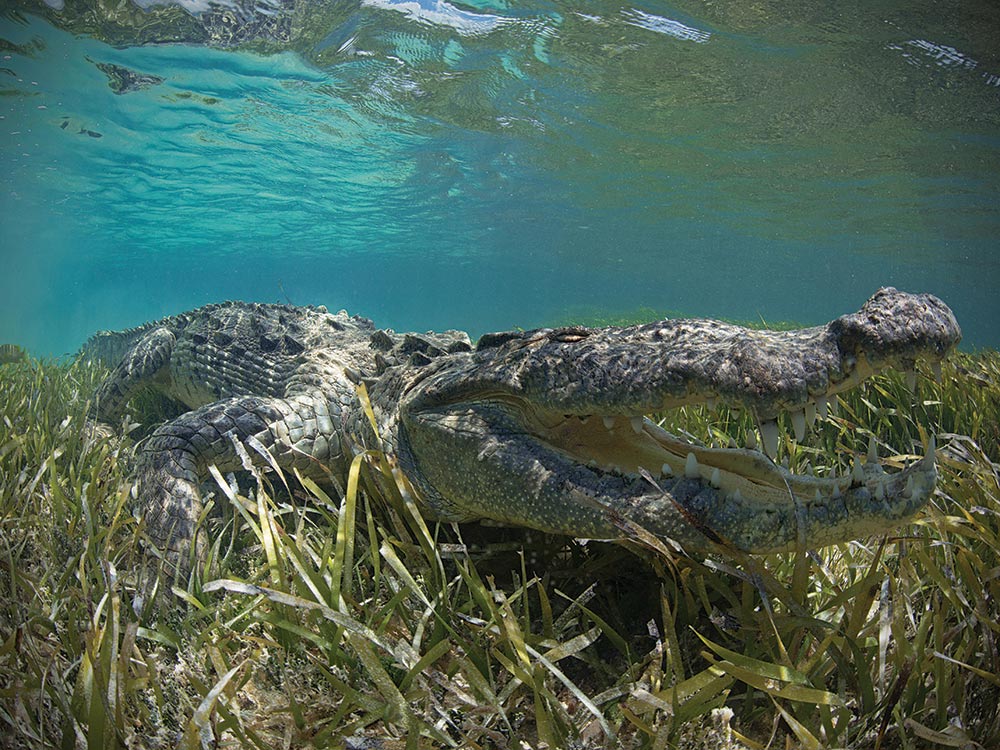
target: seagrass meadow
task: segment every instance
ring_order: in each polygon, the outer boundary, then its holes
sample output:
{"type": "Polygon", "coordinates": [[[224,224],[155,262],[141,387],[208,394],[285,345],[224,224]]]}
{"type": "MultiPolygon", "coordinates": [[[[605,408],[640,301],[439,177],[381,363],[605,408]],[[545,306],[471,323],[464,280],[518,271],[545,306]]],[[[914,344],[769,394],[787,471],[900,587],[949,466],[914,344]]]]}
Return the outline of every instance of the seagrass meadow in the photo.
{"type": "MultiPolygon", "coordinates": [[[[1000,742],[1000,354],[987,351],[954,355],[938,383],[929,371],[911,392],[903,375],[882,375],[846,397],[805,443],[782,446],[793,469],[864,454],[871,436],[897,466],[920,455],[935,435],[940,479],[932,504],[898,534],[802,553],[752,558],[731,553],[693,559],[658,548],[588,543],[508,529],[427,524],[418,513],[407,481],[376,450],[356,457],[347,482],[323,487],[295,476],[272,473],[231,478],[214,471],[214,512],[204,518],[213,545],[187,580],[172,580],[142,553],[143,522],[131,506],[133,448],[154,423],[158,403],[139,398],[117,437],[105,435],[87,425],[88,401],[103,373],[88,365],[20,360],[0,366],[0,744],[7,747],[356,748],[996,748],[1000,742]]],[[[664,426],[704,441],[744,441],[748,418],[698,407],[664,415],[664,426]]]]}

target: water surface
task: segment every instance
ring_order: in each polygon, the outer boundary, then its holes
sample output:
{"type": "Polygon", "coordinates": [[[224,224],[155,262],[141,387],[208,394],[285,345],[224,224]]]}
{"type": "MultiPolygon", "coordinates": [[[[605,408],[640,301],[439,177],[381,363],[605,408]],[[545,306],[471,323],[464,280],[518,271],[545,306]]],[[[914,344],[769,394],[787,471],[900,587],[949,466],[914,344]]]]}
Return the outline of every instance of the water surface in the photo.
{"type": "Polygon", "coordinates": [[[73,351],[97,328],[118,328],[225,298],[319,304],[361,313],[396,329],[462,328],[473,332],[628,316],[638,311],[815,324],[855,309],[881,285],[937,293],[956,310],[970,345],[1000,347],[1000,47],[1000,11],[991,3],[562,2],[371,0],[338,4],[300,36],[251,51],[194,44],[142,44],[71,31],[65,16],[8,10],[0,17],[0,339],[52,356],[73,351]],[[115,94],[109,64],[163,81],[115,94]]]}

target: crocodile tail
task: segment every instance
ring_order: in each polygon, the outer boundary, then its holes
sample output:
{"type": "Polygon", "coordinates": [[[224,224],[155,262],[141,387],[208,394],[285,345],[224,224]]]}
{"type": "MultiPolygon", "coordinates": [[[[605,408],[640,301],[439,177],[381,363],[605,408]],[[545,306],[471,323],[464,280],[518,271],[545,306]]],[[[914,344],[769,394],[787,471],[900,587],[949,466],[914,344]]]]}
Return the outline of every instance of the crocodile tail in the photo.
{"type": "Polygon", "coordinates": [[[149,324],[119,331],[100,331],[91,336],[77,354],[77,359],[94,361],[109,367],[115,366],[141,337],[152,327],[149,324]]]}

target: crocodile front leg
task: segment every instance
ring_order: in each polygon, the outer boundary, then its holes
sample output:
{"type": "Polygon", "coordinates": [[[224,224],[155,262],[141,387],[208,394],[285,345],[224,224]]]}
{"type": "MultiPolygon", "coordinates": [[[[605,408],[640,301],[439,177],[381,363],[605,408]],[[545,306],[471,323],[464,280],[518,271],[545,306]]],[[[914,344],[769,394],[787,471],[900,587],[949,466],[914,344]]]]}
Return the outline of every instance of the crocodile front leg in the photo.
{"type": "Polygon", "coordinates": [[[221,471],[239,469],[243,464],[234,442],[247,446],[246,454],[258,465],[267,464],[257,447],[262,445],[281,469],[297,468],[305,476],[323,477],[328,469],[341,474],[344,457],[338,404],[331,404],[321,392],[296,395],[288,398],[238,397],[216,402],[191,411],[159,427],[143,445],[138,458],[138,495],[148,537],[152,544],[174,561],[185,559],[193,542],[200,557],[206,543],[196,537],[197,524],[203,508],[199,487],[208,466],[213,464],[221,471]]]}
{"type": "Polygon", "coordinates": [[[99,421],[109,424],[115,423],[121,416],[130,399],[145,385],[153,384],[168,365],[176,340],[174,333],[164,326],[149,331],[133,345],[126,355],[119,361],[97,392],[91,416],[99,421]]]}

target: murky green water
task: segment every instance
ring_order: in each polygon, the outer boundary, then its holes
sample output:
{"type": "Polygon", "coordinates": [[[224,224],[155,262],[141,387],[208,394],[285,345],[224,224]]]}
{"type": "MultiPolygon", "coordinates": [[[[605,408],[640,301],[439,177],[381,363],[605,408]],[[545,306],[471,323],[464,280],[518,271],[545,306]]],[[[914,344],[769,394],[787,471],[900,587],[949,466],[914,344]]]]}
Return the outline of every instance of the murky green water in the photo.
{"type": "MultiPolygon", "coordinates": [[[[72,1],[59,15],[27,2],[0,15],[0,254],[0,338],[48,355],[71,352],[96,328],[122,327],[211,301],[234,298],[341,306],[398,329],[463,328],[474,332],[632,314],[643,307],[667,313],[818,323],[854,309],[882,284],[939,294],[956,310],[971,345],[1000,347],[1000,9],[990,3],[486,2],[371,1],[312,4],[309,15],[290,15],[282,43],[255,41],[257,51],[222,49],[204,44],[131,44],[170,36],[137,8],[129,28],[80,20],[72,1]],[[115,94],[110,65],[148,76],[143,87],[115,94]]],[[[241,18],[284,18],[276,0],[241,18]]]]}

